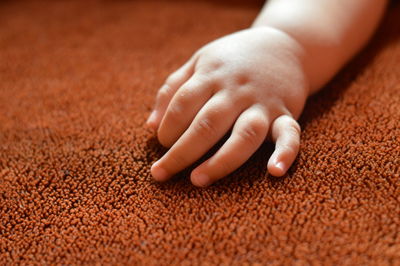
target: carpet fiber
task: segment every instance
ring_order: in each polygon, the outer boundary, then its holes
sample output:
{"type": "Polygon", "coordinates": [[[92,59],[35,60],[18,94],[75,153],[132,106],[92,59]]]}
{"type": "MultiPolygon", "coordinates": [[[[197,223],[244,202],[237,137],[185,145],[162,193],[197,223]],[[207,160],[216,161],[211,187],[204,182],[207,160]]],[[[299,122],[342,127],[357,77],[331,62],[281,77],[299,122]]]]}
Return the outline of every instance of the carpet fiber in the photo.
{"type": "Polygon", "coordinates": [[[100,264],[111,263],[134,264],[222,264],[260,263],[305,265],[309,263],[353,265],[377,264],[381,265],[400,264],[400,5],[392,5],[372,42],[322,91],[309,99],[300,122],[303,130],[300,154],[286,177],[277,179],[267,175],[266,166],[274,145],[265,143],[246,164],[227,178],[206,189],[196,188],[190,184],[187,170],[163,185],[152,181],[148,168],[166,151],[158,143],[153,132],[143,127],[157,90],[169,73],[184,63],[193,52],[213,39],[249,26],[261,7],[260,1],[181,1],[58,1],[44,2],[0,1],[0,265],[35,262],[41,264],[100,264]]]}

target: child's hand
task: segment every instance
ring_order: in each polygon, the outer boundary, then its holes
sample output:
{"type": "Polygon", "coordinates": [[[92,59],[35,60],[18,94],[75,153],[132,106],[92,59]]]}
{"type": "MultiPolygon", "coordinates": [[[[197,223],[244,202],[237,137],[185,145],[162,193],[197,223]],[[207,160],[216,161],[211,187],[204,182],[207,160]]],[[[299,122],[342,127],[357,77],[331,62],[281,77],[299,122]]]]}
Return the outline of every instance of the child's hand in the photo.
{"type": "Polygon", "coordinates": [[[189,61],[169,77],[158,93],[154,110],[146,123],[158,131],[158,138],[161,144],[171,148],[162,158],[153,165],[151,171],[154,178],[159,181],[163,181],[192,164],[203,155],[232,128],[231,136],[214,155],[191,172],[191,182],[198,186],[206,186],[227,175],[242,165],[259,147],[268,136],[277,144],[268,164],[268,171],[275,176],[283,176],[297,156],[300,138],[300,128],[296,120],[300,114],[308,94],[308,82],[303,70],[301,59],[303,54],[302,47],[293,39],[281,31],[266,27],[260,27],[237,32],[210,43],[197,51],[189,61]]]}

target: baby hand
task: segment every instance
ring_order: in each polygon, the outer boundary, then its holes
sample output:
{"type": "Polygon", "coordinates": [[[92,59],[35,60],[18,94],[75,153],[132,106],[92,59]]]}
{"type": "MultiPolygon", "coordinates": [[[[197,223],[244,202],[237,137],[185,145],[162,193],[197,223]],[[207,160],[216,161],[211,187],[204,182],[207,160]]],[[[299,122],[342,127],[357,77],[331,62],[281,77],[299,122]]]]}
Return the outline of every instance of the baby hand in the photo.
{"type": "Polygon", "coordinates": [[[163,146],[170,147],[169,151],[151,167],[151,172],[155,180],[163,181],[192,164],[208,151],[232,128],[231,135],[215,154],[192,171],[191,176],[192,183],[197,186],[206,186],[227,175],[242,165],[259,147],[266,139],[268,135],[276,144],[275,150],[268,162],[268,171],[275,176],[284,175],[296,157],[299,149],[300,135],[300,127],[296,121],[302,110],[308,94],[308,83],[302,64],[303,51],[301,46],[288,35],[274,28],[261,27],[244,30],[224,37],[208,44],[196,52],[191,59],[169,77],[158,93],[154,110],[148,119],[147,125],[158,130],[158,139],[163,146]]]}

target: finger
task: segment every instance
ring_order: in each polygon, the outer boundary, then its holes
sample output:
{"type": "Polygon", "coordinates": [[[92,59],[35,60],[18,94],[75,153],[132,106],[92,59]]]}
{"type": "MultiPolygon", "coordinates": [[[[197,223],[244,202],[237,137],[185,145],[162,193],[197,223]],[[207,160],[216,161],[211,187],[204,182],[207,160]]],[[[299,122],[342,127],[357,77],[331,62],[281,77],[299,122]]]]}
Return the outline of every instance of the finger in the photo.
{"type": "Polygon", "coordinates": [[[180,87],[171,100],[163,117],[158,130],[158,138],[161,144],[166,147],[171,147],[191,124],[196,115],[211,97],[214,92],[212,87],[207,80],[206,75],[195,73],[187,82],[180,87]]]}
{"type": "Polygon", "coordinates": [[[235,124],[230,137],[218,151],[210,158],[191,172],[191,180],[194,185],[203,187],[211,184],[217,180],[229,174],[238,168],[249,159],[252,154],[256,151],[266,138],[268,132],[269,122],[268,116],[261,106],[254,105],[242,113],[237,120],[235,124]]]}
{"type": "Polygon", "coordinates": [[[271,128],[272,138],[273,141],[276,142],[275,146],[275,150],[269,160],[268,165],[268,170],[271,175],[276,176],[283,176],[287,171],[291,165],[294,161],[298,153],[300,144],[300,127],[296,120],[290,116],[286,115],[283,115],[274,120],[271,128]]]}
{"type": "Polygon", "coordinates": [[[240,113],[241,109],[233,108],[232,104],[226,102],[226,96],[220,95],[217,94],[207,102],[197,115],[189,127],[179,139],[163,157],[152,166],[151,171],[154,178],[159,181],[163,181],[171,177],[171,176],[187,167],[197,160],[218,142],[230,128],[240,113]]]}
{"type": "Polygon", "coordinates": [[[154,108],[146,122],[147,126],[148,126],[154,129],[157,129],[168,105],[173,96],[178,89],[183,84],[193,75],[196,58],[194,56],[188,60],[184,65],[173,73],[167,78],[165,83],[159,90],[157,94],[154,108]]]}

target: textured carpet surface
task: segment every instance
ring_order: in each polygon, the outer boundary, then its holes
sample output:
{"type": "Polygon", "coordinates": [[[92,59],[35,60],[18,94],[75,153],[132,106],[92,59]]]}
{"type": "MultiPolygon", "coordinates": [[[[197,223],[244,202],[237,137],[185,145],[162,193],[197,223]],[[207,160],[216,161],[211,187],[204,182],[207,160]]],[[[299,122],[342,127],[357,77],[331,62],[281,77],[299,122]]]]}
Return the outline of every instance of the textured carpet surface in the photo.
{"type": "Polygon", "coordinates": [[[191,185],[186,171],[164,185],[151,181],[149,167],[166,151],[158,143],[153,132],[143,126],[152,105],[155,93],[169,73],[181,65],[200,46],[222,35],[248,27],[259,10],[261,3],[198,1],[100,1],[35,2],[1,1],[0,9],[0,264],[29,263],[80,263],[167,264],[175,263],[200,264],[282,263],[302,265],[306,264],[381,265],[400,264],[400,6],[391,7],[373,41],[322,91],[310,99],[300,120],[303,130],[300,154],[287,176],[281,179],[266,175],[266,164],[274,146],[267,143],[242,167],[229,177],[206,189],[200,189],[191,185]]]}

